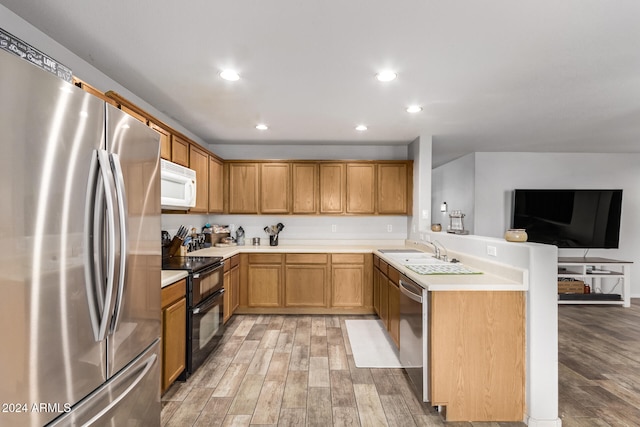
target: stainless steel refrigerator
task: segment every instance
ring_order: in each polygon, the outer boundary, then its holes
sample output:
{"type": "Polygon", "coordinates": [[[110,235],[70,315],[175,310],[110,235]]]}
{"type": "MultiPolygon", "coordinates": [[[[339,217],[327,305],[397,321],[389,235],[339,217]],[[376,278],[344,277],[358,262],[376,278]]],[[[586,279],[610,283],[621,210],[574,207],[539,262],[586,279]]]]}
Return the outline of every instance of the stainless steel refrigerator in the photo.
{"type": "Polygon", "coordinates": [[[0,52],[0,244],[0,420],[0,426],[80,425],[151,426],[160,424],[160,370],[159,363],[161,258],[160,233],[159,136],[151,129],[116,108],[9,53],[0,52]]]}

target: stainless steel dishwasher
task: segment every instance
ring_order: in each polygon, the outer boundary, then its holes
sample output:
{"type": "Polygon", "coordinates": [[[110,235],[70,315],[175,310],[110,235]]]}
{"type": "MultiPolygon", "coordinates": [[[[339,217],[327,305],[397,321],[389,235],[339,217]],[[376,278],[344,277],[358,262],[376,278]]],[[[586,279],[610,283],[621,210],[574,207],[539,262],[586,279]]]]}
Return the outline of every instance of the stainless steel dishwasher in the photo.
{"type": "Polygon", "coordinates": [[[399,286],[400,290],[400,361],[422,401],[429,401],[427,382],[428,374],[428,365],[425,366],[427,351],[428,339],[427,335],[428,307],[427,291],[405,276],[401,274],[399,286]]]}

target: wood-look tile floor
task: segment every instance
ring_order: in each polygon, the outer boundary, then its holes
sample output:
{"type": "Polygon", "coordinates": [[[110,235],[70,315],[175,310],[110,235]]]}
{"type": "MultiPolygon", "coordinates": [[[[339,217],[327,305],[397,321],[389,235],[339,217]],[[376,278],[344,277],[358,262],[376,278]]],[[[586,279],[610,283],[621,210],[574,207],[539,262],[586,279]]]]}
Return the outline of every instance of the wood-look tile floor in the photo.
{"type": "Polygon", "coordinates": [[[559,306],[559,412],[565,427],[614,426],[640,426],[640,299],[632,299],[631,309],[615,306],[567,305],[559,306]]]}
{"type": "MultiPolygon", "coordinates": [[[[227,325],[223,341],[207,360],[187,382],[174,384],[162,398],[162,426],[251,426],[255,425],[286,426],[444,426],[443,418],[429,404],[421,403],[410,387],[409,381],[402,369],[370,369],[356,368],[347,336],[344,320],[350,318],[374,318],[365,316],[238,315],[233,317],[227,325]]],[[[521,423],[447,423],[446,426],[525,426],[521,423]]]]}
{"type": "MultiPolygon", "coordinates": [[[[344,319],[364,317],[332,316],[317,316],[239,315],[232,318],[228,324],[223,341],[203,365],[187,382],[174,384],[162,398],[162,426],[250,426],[254,425],[293,426],[375,426],[521,427],[524,423],[446,423],[432,407],[419,401],[411,390],[407,377],[401,369],[372,369],[356,368],[347,337],[344,319]]],[[[612,426],[640,426],[640,300],[634,298],[631,309],[614,306],[559,306],[559,412],[565,427],[612,426]]]]}

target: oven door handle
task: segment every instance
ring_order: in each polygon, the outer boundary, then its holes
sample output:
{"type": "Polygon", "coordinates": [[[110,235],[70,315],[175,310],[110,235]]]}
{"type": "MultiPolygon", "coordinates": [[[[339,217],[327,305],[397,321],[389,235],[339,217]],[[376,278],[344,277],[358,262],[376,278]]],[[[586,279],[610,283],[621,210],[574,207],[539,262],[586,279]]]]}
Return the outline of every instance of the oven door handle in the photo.
{"type": "Polygon", "coordinates": [[[221,261],[219,264],[215,264],[215,265],[205,270],[196,272],[197,273],[193,273],[192,277],[195,279],[199,279],[201,277],[209,274],[215,271],[220,268],[224,267],[224,261],[221,261]]]}
{"type": "Polygon", "coordinates": [[[212,307],[217,304],[216,300],[224,294],[225,289],[223,288],[208,298],[203,302],[197,306],[192,309],[192,314],[196,315],[202,312],[205,312],[212,307]]]}

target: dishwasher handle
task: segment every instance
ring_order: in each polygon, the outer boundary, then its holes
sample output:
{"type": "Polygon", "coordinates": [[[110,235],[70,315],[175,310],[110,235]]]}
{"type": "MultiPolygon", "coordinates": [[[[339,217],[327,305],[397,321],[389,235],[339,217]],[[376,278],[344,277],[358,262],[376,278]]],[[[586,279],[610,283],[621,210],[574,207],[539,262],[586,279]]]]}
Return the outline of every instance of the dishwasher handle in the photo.
{"type": "Polygon", "coordinates": [[[423,300],[422,293],[422,288],[419,287],[411,283],[406,282],[401,279],[399,282],[400,288],[401,293],[412,300],[421,304],[422,304],[423,300]]]}

